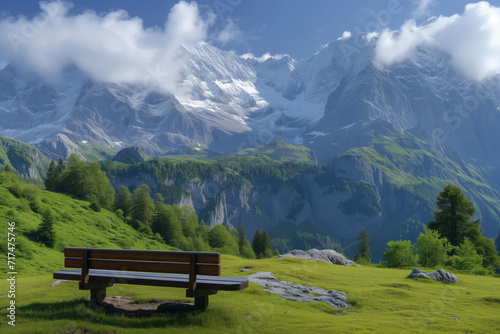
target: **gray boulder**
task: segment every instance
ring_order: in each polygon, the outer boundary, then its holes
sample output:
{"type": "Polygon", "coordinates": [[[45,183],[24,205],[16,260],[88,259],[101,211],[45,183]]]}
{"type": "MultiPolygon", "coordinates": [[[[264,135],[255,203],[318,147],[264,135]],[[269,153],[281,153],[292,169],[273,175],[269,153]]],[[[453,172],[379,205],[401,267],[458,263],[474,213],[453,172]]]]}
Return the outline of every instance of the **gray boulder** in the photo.
{"type": "Polygon", "coordinates": [[[426,273],[423,271],[416,268],[409,274],[408,278],[429,278],[446,283],[460,283],[460,282],[456,276],[445,271],[441,269],[432,272],[426,273]]]}
{"type": "Polygon", "coordinates": [[[144,162],[148,161],[149,157],[145,150],[142,148],[134,146],[135,147],[131,147],[125,148],[121,150],[114,156],[112,160],[129,164],[144,162]]]}
{"type": "Polygon", "coordinates": [[[265,288],[267,292],[280,295],[282,298],[300,302],[324,302],[333,307],[334,308],[346,308],[349,306],[347,302],[348,299],[344,293],[333,290],[326,290],[316,287],[311,287],[303,285],[294,285],[287,281],[280,281],[269,272],[259,272],[247,276],[249,281],[265,288]]]}
{"type": "Polygon", "coordinates": [[[349,266],[353,265],[353,261],[348,260],[342,255],[333,250],[329,249],[319,250],[315,249],[311,249],[307,251],[299,250],[292,250],[285,254],[278,256],[278,259],[283,258],[296,257],[310,260],[321,261],[328,263],[349,266]]]}

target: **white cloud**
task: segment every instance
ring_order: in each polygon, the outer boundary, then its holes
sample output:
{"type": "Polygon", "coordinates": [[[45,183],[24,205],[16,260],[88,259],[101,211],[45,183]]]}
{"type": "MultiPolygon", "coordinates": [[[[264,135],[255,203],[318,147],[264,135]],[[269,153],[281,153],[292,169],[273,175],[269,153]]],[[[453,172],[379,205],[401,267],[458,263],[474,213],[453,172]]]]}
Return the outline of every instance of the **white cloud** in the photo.
{"type": "Polygon", "coordinates": [[[241,58],[246,59],[253,59],[261,63],[271,58],[276,59],[278,60],[288,56],[287,54],[278,54],[272,55],[268,52],[259,57],[256,57],[254,54],[250,53],[246,53],[240,56],[241,58]]]}
{"type": "Polygon", "coordinates": [[[376,60],[386,66],[410,58],[419,46],[432,46],[451,55],[452,64],[461,74],[476,80],[481,80],[495,75],[500,74],[500,8],[490,5],[487,1],[473,4],[468,4],[465,8],[464,13],[460,15],[457,14],[449,17],[440,16],[422,25],[416,25],[415,20],[409,20],[397,31],[386,29],[381,32],[376,45],[376,60]]]}
{"type": "Polygon", "coordinates": [[[243,34],[242,32],[236,24],[229,17],[226,21],[226,25],[224,29],[218,33],[215,39],[215,41],[220,43],[224,45],[231,41],[238,41],[242,39],[243,38],[243,34]]]}
{"type": "Polygon", "coordinates": [[[206,39],[208,27],[215,21],[213,15],[203,20],[196,3],[181,1],[171,8],[164,28],[144,28],[142,20],[136,17],[130,18],[125,11],[120,10],[101,15],[89,10],[77,15],[67,14],[71,4],[59,1],[49,3],[39,2],[42,12],[31,20],[24,17],[5,17],[0,22],[0,62],[5,61],[17,66],[32,70],[47,80],[54,81],[59,79],[64,68],[73,64],[94,80],[100,82],[114,82],[130,84],[156,84],[162,91],[174,91],[179,73],[183,63],[176,55],[181,45],[185,43],[196,43],[206,39]]]}
{"type": "Polygon", "coordinates": [[[380,34],[379,32],[373,31],[374,32],[367,33],[365,36],[365,38],[369,41],[370,41],[374,38],[378,38],[380,34]]]}
{"type": "Polygon", "coordinates": [[[424,16],[429,15],[429,7],[436,1],[434,0],[417,0],[418,6],[414,12],[412,13],[415,18],[418,18],[424,16]]]}
{"type": "Polygon", "coordinates": [[[340,37],[336,40],[345,40],[349,39],[352,35],[350,31],[344,31],[341,37],[340,37]]]}

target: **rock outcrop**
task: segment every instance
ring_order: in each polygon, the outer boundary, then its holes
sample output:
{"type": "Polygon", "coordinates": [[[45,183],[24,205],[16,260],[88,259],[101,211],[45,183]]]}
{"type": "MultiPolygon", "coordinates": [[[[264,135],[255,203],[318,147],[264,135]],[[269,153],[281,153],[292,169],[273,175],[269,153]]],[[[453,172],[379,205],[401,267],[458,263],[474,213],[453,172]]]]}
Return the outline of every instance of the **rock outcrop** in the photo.
{"type": "Polygon", "coordinates": [[[353,261],[348,260],[342,255],[333,250],[329,249],[319,250],[315,249],[311,249],[307,251],[299,250],[292,250],[285,254],[279,256],[278,259],[283,258],[296,257],[310,260],[321,261],[328,263],[349,266],[353,265],[353,261]]]}
{"type": "Polygon", "coordinates": [[[333,290],[325,290],[320,288],[301,285],[294,285],[286,281],[280,281],[269,272],[258,272],[248,276],[249,281],[265,288],[270,293],[277,294],[286,299],[301,302],[324,302],[333,307],[334,308],[349,308],[348,299],[344,293],[333,290]]]}
{"type": "Polygon", "coordinates": [[[129,147],[121,150],[114,156],[112,160],[129,164],[144,162],[148,161],[149,160],[149,156],[148,155],[144,149],[139,147],[129,147]]]}
{"type": "Polygon", "coordinates": [[[429,278],[446,283],[460,283],[460,280],[454,275],[447,272],[442,269],[435,271],[427,273],[419,269],[415,268],[410,274],[407,278],[429,278]]]}

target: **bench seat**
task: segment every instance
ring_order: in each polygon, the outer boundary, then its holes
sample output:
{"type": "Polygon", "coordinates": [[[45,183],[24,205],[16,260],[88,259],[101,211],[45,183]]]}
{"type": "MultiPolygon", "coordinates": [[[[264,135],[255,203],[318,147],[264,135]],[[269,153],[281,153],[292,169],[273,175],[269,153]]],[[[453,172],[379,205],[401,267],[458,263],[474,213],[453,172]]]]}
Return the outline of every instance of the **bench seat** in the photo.
{"type": "MultiPolygon", "coordinates": [[[[150,273],[142,272],[129,272],[118,270],[111,270],[89,269],[89,283],[105,283],[130,284],[169,287],[185,288],[189,288],[189,275],[175,274],[150,273]]],[[[219,277],[198,275],[196,278],[197,285],[197,289],[202,290],[216,290],[235,291],[245,289],[248,285],[248,278],[226,277],[219,277]]],[[[53,279],[72,280],[80,281],[81,277],[81,269],[63,269],[53,274],[53,279]]]]}
{"type": "Polygon", "coordinates": [[[106,288],[119,284],[130,284],[150,286],[186,288],[186,297],[191,297],[195,299],[194,306],[196,310],[205,310],[208,306],[208,296],[217,294],[219,290],[230,291],[242,290],[248,287],[248,279],[235,277],[221,277],[220,254],[216,252],[195,252],[136,250],[81,248],[64,248],[65,261],[65,268],[78,268],[76,269],[62,269],[53,274],[53,279],[58,279],[79,281],[79,290],[90,290],[91,301],[99,303],[103,302],[106,296],[106,288]]]}

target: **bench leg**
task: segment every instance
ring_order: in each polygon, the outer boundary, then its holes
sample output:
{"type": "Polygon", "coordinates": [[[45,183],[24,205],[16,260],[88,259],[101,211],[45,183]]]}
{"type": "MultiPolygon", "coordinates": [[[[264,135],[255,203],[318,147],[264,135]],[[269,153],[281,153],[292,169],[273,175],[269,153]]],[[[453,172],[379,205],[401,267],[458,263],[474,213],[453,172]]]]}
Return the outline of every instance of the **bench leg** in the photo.
{"type": "Polygon", "coordinates": [[[205,310],[208,308],[208,304],[209,296],[202,296],[200,297],[195,297],[194,304],[195,309],[198,310],[205,310]]]}
{"type": "Polygon", "coordinates": [[[95,288],[90,290],[91,294],[91,301],[99,303],[102,303],[106,297],[106,288],[95,288]]]}

